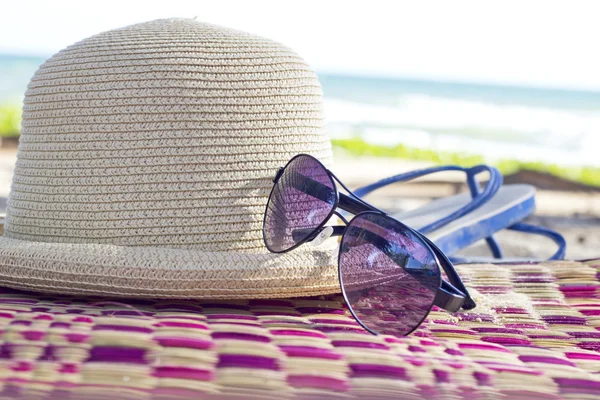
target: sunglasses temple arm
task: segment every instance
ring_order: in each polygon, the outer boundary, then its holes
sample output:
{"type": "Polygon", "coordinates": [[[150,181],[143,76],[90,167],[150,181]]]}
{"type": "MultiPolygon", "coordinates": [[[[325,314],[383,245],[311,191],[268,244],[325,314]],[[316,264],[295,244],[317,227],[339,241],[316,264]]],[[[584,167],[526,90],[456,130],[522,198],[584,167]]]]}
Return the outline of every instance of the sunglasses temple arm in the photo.
{"type": "Polygon", "coordinates": [[[465,294],[459,291],[452,285],[444,279],[442,279],[442,284],[437,293],[434,300],[434,305],[444,309],[450,312],[456,312],[465,306],[466,298],[465,294]]]}
{"type": "Polygon", "coordinates": [[[354,197],[347,195],[343,193],[339,193],[339,200],[338,207],[343,210],[355,215],[367,211],[376,211],[381,212],[381,211],[365,202],[354,197]]]}
{"type": "Polygon", "coordinates": [[[463,309],[468,310],[475,308],[476,304],[470,295],[467,289],[451,261],[448,258],[433,242],[423,235],[420,234],[424,241],[426,241],[435,253],[439,260],[442,267],[450,282],[444,280],[442,283],[442,289],[445,285],[447,291],[449,290],[455,293],[457,292],[462,294],[466,297],[462,306],[463,309]]]}

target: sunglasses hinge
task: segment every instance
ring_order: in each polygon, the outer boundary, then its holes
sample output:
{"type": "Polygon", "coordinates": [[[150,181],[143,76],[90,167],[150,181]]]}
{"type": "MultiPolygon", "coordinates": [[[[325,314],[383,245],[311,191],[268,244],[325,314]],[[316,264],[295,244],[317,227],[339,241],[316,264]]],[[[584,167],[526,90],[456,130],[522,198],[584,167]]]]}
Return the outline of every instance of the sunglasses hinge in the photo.
{"type": "Polygon", "coordinates": [[[280,167],[277,171],[277,172],[274,178],[273,177],[273,182],[276,183],[278,183],[277,182],[283,173],[285,168],[284,167],[280,167]]]}

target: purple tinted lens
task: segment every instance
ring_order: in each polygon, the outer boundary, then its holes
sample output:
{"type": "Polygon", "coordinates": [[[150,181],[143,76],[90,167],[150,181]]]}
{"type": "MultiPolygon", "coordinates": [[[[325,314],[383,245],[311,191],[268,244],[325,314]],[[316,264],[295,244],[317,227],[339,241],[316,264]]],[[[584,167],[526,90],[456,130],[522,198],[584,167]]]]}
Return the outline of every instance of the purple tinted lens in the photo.
{"type": "Polygon", "coordinates": [[[277,252],[286,251],[314,234],[315,230],[329,218],[336,202],[336,193],[333,181],[323,166],[314,158],[307,156],[298,156],[288,164],[273,189],[266,210],[263,229],[265,244],[270,251],[277,252]]]}
{"type": "Polygon", "coordinates": [[[411,332],[420,325],[431,309],[436,294],[441,284],[441,275],[437,261],[430,249],[421,239],[399,222],[389,217],[375,213],[365,213],[354,218],[347,227],[340,245],[339,268],[341,286],[349,307],[360,323],[374,333],[402,336],[411,332]]]}

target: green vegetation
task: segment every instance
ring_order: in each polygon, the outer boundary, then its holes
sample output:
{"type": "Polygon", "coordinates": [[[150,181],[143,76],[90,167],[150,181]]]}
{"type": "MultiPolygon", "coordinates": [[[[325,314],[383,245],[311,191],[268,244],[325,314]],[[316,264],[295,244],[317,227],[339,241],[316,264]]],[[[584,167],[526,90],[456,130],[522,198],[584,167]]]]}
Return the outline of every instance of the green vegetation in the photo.
{"type": "Polygon", "coordinates": [[[17,105],[0,105],[0,137],[15,137],[19,135],[21,120],[21,107],[17,105]]]}
{"type": "MultiPolygon", "coordinates": [[[[454,164],[464,166],[470,166],[485,163],[484,157],[475,155],[468,155],[450,152],[440,152],[431,150],[414,148],[400,144],[395,146],[387,146],[368,143],[358,137],[347,139],[337,139],[331,140],[334,148],[342,149],[352,155],[400,158],[432,162],[439,164],[454,164]]],[[[502,173],[507,174],[513,173],[523,169],[545,172],[564,178],[590,185],[600,187],[600,168],[586,167],[566,167],[540,162],[523,162],[513,159],[508,160],[502,160],[494,164],[502,173]]],[[[15,137],[19,135],[21,119],[21,107],[17,105],[0,105],[0,137],[15,137]]]]}
{"type": "MultiPolygon", "coordinates": [[[[449,152],[440,152],[431,150],[412,148],[401,144],[394,146],[389,146],[367,143],[363,139],[357,137],[348,139],[333,139],[332,143],[335,149],[342,149],[350,154],[355,155],[398,158],[433,162],[439,164],[454,164],[467,167],[486,162],[482,156],[471,155],[449,152]]],[[[600,187],[600,168],[586,167],[566,167],[540,162],[524,162],[516,160],[502,160],[493,164],[504,174],[510,174],[522,170],[530,170],[543,172],[589,185],[600,187]]]]}

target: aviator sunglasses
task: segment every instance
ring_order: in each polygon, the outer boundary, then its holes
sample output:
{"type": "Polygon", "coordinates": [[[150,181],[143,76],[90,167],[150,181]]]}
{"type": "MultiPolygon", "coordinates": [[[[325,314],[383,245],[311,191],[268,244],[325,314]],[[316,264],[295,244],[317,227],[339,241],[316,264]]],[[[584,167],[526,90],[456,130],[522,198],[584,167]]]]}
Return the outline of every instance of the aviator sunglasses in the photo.
{"type": "Polygon", "coordinates": [[[286,165],[277,171],[264,215],[263,234],[265,245],[270,252],[279,253],[288,252],[307,242],[318,244],[332,236],[341,236],[338,258],[338,275],[342,293],[350,313],[363,328],[374,334],[407,335],[416,329],[425,319],[434,305],[451,312],[473,309],[476,305],[450,261],[435,244],[421,234],[356,196],[330,171],[319,160],[309,155],[301,154],[292,158],[286,165]],[[325,225],[335,214],[345,225],[325,225]],[[338,183],[349,194],[339,193],[338,183]],[[346,218],[347,214],[354,215],[351,219],[346,218]],[[442,276],[442,271],[446,274],[447,280],[442,276]]]}

